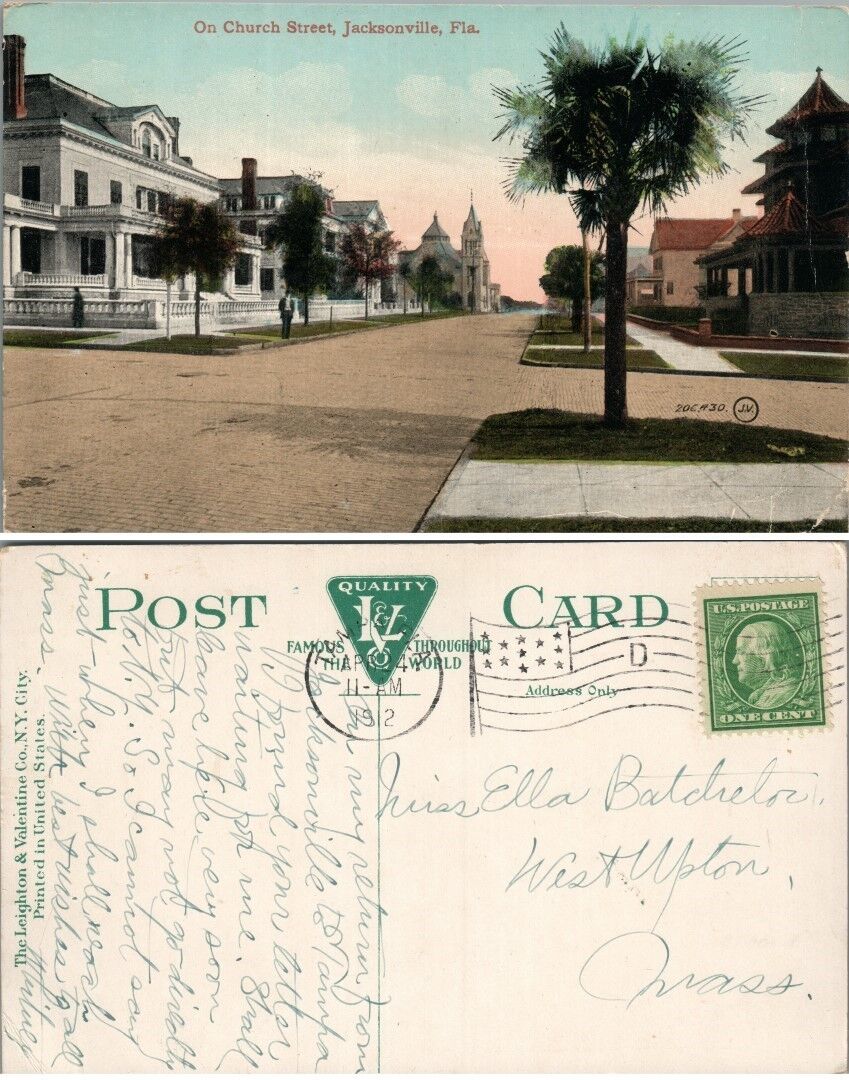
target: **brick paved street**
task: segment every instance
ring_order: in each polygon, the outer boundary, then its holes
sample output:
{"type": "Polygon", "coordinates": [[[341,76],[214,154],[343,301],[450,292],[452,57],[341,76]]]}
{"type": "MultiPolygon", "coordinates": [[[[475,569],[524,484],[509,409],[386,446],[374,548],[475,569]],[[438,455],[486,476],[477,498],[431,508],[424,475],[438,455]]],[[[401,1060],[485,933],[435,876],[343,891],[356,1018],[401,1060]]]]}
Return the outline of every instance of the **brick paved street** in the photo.
{"type": "MultiPolygon", "coordinates": [[[[5,355],[5,421],[6,529],[14,531],[409,531],[415,526],[481,420],[492,413],[534,406],[601,412],[601,372],[520,367],[517,362],[534,319],[527,316],[474,316],[391,327],[274,350],[216,358],[99,351],[8,349],[5,355]]],[[[738,396],[754,396],[761,410],[756,422],[838,436],[847,434],[846,388],[841,385],[640,373],[629,376],[629,405],[632,416],[674,417],[677,404],[725,402],[725,419],[738,396]]]]}

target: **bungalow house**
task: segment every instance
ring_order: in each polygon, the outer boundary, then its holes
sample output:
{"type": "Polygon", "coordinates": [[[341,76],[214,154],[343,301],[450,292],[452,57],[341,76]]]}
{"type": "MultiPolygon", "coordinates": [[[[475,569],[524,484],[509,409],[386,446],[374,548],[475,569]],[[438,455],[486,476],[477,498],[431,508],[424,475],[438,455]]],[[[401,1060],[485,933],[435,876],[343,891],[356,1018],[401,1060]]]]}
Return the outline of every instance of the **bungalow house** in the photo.
{"type": "Polygon", "coordinates": [[[730,218],[662,218],[655,221],[648,254],[652,261],[652,282],[655,287],[654,302],[668,306],[698,307],[703,303],[702,275],[696,260],[709,253],[723,250],[731,246],[757,219],[753,217],[745,217],[740,209],[734,209],[730,218]]]}

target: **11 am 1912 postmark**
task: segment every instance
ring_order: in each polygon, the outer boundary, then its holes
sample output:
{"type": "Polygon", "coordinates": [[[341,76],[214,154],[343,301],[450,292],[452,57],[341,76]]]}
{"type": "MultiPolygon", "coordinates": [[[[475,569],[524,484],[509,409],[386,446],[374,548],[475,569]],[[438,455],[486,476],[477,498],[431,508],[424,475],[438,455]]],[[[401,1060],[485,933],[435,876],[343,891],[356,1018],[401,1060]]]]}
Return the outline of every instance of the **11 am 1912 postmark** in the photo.
{"type": "Polygon", "coordinates": [[[703,689],[710,732],[727,732],[783,728],[825,727],[826,719],[822,640],[823,604],[816,580],[789,581],[739,585],[732,583],[701,588],[696,595],[702,634],[703,689]]]}

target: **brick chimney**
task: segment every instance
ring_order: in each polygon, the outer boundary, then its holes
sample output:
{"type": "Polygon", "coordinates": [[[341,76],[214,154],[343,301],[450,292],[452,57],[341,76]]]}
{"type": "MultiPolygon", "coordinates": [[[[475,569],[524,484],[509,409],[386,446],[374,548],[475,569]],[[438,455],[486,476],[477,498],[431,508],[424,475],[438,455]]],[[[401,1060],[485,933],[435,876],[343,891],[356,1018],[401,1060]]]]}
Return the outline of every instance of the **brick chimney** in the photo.
{"type": "MultiPolygon", "coordinates": [[[[253,158],[243,158],[241,183],[242,189],[242,210],[255,210],[257,206],[256,184],[257,176],[257,161],[253,158]]],[[[249,218],[241,220],[239,227],[241,232],[248,235],[257,235],[257,224],[255,219],[249,218]]]]}
{"type": "Polygon", "coordinates": [[[180,122],[178,117],[172,116],[167,118],[175,132],[172,152],[174,157],[179,156],[179,138],[180,122]]]}
{"type": "Polygon", "coordinates": [[[253,158],[242,158],[242,210],[255,210],[257,207],[256,184],[257,176],[257,161],[253,158]]]}
{"type": "Polygon", "coordinates": [[[739,223],[742,218],[742,212],[740,208],[736,208],[732,210],[732,217],[735,224],[739,223]]]}
{"type": "Polygon", "coordinates": [[[3,42],[3,119],[24,119],[27,115],[25,96],[25,64],[24,57],[26,44],[24,37],[17,35],[4,35],[3,42]]]}

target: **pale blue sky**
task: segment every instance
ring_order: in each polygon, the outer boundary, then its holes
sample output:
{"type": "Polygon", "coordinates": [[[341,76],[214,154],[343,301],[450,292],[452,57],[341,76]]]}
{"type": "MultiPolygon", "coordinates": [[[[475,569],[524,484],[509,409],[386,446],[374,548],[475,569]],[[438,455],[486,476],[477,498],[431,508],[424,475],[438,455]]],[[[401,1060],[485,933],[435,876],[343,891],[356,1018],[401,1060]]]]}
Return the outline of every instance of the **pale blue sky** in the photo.
{"type": "Polygon", "coordinates": [[[498,123],[490,86],[535,80],[541,71],[539,53],[561,20],[573,34],[591,43],[642,32],[658,45],[668,33],[685,39],[719,35],[743,37],[749,57],[742,79],[744,89],[772,99],[754,117],[749,147],[731,147],[728,158],[737,173],[705,187],[669,209],[672,214],[729,214],[733,205],[754,213],[753,199],[738,196],[739,188],[762,171],[750,159],[773,141],[762,130],[809,86],[818,64],[836,91],[848,97],[849,15],[837,9],[762,6],[642,7],[583,6],[369,5],[182,3],[65,3],[30,5],[5,11],[5,30],[26,36],[28,72],[51,72],[122,105],[155,102],[182,120],[181,147],[200,167],[217,175],[237,175],[241,156],[257,156],[261,173],[319,170],[341,198],[378,197],[403,243],[413,245],[436,209],[456,243],[472,187],[483,220],[494,276],[509,294],[537,295],[536,282],[546,250],[577,235],[565,200],[548,197],[518,208],[507,204],[501,191],[507,147],[491,141],[498,123]],[[228,18],[250,23],[294,20],[335,23],[337,35],[225,35],[222,22],[228,18]],[[443,36],[342,36],[346,21],[408,23],[423,18],[443,26],[443,36]],[[452,17],[476,23],[479,35],[447,33],[452,17]],[[219,25],[218,34],[199,35],[191,29],[198,18],[219,25]]]}

